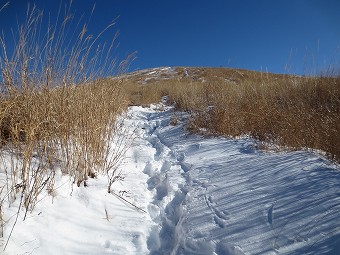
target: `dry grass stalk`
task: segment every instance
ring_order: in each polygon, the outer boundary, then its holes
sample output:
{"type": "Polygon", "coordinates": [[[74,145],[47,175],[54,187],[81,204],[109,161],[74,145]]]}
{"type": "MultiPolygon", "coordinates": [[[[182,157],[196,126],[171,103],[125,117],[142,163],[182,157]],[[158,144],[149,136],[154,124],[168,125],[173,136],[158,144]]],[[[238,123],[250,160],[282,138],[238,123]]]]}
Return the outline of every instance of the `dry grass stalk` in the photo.
{"type": "MultiPolygon", "coordinates": [[[[43,13],[34,6],[28,9],[26,22],[18,29],[14,52],[9,54],[4,36],[0,37],[1,54],[0,59],[1,76],[0,111],[0,150],[3,171],[0,172],[0,177],[4,177],[0,184],[0,203],[2,224],[6,221],[2,218],[6,204],[11,204],[16,198],[20,198],[18,214],[21,209],[25,210],[25,217],[40,200],[40,195],[43,190],[54,190],[54,181],[56,164],[64,174],[69,174],[77,185],[86,184],[87,179],[99,173],[107,175],[112,168],[116,169],[129,144],[128,139],[120,140],[119,146],[112,143],[117,131],[116,121],[129,104],[122,90],[122,84],[118,81],[99,78],[124,69],[129,62],[129,58],[119,65],[111,55],[111,50],[116,38],[115,35],[108,47],[97,45],[100,37],[104,32],[112,27],[113,23],[108,25],[97,37],[86,33],[86,24],[77,33],[69,34],[74,30],[71,15],[60,10],[55,25],[49,25],[45,31],[42,25],[44,21],[43,13]],[[106,162],[110,156],[113,167],[106,162]]],[[[111,183],[115,180],[117,172],[110,173],[111,183]]]]}

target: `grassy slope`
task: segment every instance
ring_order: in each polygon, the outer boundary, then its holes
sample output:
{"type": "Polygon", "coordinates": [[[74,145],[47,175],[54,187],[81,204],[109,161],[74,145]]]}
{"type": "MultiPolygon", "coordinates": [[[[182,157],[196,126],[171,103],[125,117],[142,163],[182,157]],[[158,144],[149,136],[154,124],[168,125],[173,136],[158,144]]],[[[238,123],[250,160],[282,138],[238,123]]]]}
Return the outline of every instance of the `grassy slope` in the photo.
{"type": "Polygon", "coordinates": [[[131,104],[147,104],[159,101],[160,97],[168,95],[178,108],[193,113],[189,128],[193,131],[198,131],[206,128],[210,133],[234,136],[249,134],[262,141],[269,142],[294,149],[298,149],[307,147],[324,151],[330,159],[339,161],[340,157],[340,77],[305,77],[289,75],[283,75],[227,68],[190,68],[180,67],[175,69],[175,74],[167,71],[160,72],[157,78],[152,70],[145,72],[137,72],[122,79],[130,98],[131,104]]]}

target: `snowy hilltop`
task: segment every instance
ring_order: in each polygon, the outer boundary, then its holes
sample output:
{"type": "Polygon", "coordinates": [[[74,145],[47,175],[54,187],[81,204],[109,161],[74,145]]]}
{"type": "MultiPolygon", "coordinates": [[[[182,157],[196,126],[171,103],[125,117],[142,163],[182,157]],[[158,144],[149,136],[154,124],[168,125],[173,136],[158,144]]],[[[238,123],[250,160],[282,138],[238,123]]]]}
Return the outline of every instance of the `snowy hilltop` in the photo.
{"type": "MultiPolygon", "coordinates": [[[[257,142],[249,138],[230,139],[219,137],[205,137],[195,134],[188,134],[184,127],[189,116],[185,113],[174,112],[174,108],[163,105],[152,105],[148,107],[133,106],[129,108],[124,123],[124,128],[135,133],[135,138],[119,168],[122,178],[112,185],[112,193],[107,193],[106,179],[100,175],[88,181],[86,187],[75,187],[67,176],[59,174],[55,177],[57,190],[53,196],[45,194],[24,222],[21,213],[4,254],[179,254],[230,255],[255,254],[340,254],[340,176],[339,167],[316,154],[307,151],[279,152],[259,150],[257,142]]],[[[4,217],[8,220],[5,233],[14,222],[17,203],[4,217]]],[[[2,237],[1,242],[5,243],[6,239],[2,237]]]]}

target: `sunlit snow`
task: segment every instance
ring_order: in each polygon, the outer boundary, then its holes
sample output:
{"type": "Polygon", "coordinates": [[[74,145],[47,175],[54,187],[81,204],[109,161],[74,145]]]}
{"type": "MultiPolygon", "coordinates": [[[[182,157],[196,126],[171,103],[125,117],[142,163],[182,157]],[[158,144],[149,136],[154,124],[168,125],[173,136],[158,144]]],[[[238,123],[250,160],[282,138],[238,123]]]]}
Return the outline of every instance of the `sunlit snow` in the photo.
{"type": "MultiPolygon", "coordinates": [[[[106,178],[101,176],[88,182],[88,187],[78,187],[72,184],[67,176],[58,175],[54,197],[46,194],[25,221],[20,217],[4,254],[191,254],[222,255],[263,254],[340,254],[340,167],[331,163],[320,156],[307,151],[285,152],[258,151],[256,142],[248,138],[232,139],[217,137],[204,137],[187,133],[185,129],[187,114],[176,113],[177,125],[173,126],[169,124],[174,115],[173,108],[155,104],[149,108],[135,107],[129,108],[125,125],[132,130],[136,130],[137,136],[121,166],[125,177],[123,182],[114,183],[113,189],[123,200],[112,194],[107,193],[106,178]]],[[[3,246],[14,221],[16,209],[15,205],[6,214],[5,236],[0,240],[3,246]]]]}

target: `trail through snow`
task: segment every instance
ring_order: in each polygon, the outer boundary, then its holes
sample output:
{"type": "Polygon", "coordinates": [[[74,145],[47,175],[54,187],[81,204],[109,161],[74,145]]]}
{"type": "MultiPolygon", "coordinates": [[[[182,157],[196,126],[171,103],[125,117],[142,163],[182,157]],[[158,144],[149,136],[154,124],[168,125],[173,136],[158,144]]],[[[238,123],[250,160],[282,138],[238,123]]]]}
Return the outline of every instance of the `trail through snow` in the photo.
{"type": "Polygon", "coordinates": [[[90,181],[88,188],[75,188],[71,197],[71,185],[65,176],[60,176],[57,183],[67,183],[59,189],[53,203],[47,198],[40,203],[30,218],[23,222],[18,223],[5,254],[80,254],[159,254],[186,255],[193,254],[216,255],[272,254],[340,254],[340,168],[315,154],[303,151],[291,152],[270,152],[257,150],[256,143],[250,139],[205,138],[197,135],[189,135],[185,130],[186,114],[174,113],[172,108],[154,105],[149,108],[131,107],[128,114],[130,118],[126,120],[126,126],[138,131],[138,136],[130,150],[121,167],[126,176],[124,183],[115,183],[112,188],[124,196],[127,200],[141,208],[145,213],[138,210],[106,192],[105,179],[99,177],[90,181]],[[170,121],[176,114],[177,126],[171,126],[170,121]]]}

